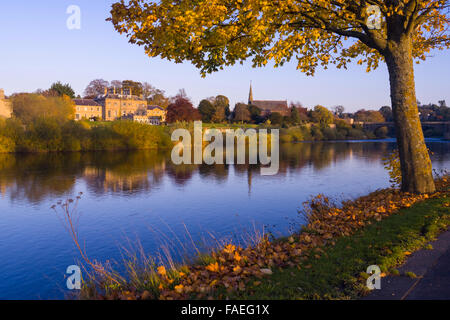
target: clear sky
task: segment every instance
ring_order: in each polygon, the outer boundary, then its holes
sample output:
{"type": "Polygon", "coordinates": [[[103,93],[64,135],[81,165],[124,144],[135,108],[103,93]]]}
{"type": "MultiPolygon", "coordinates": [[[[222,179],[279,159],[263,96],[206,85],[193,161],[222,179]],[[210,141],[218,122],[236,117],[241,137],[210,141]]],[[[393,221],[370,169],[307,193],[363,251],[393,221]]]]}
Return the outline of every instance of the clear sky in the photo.
{"type": "MultiPolygon", "coordinates": [[[[354,64],[347,70],[339,70],[332,67],[327,70],[319,70],[314,77],[309,77],[296,70],[294,62],[277,69],[271,67],[252,69],[250,63],[231,67],[202,79],[196,68],[188,63],[178,64],[145,56],[143,48],[129,44],[125,36],[117,34],[111,24],[106,21],[113,0],[16,0],[2,2],[0,13],[1,43],[0,48],[0,88],[4,88],[7,95],[16,92],[32,92],[39,88],[45,89],[58,80],[72,85],[77,94],[81,94],[92,79],[146,81],[163,90],[169,95],[174,95],[182,87],[197,105],[202,98],[223,94],[229,97],[232,103],[248,100],[249,81],[253,81],[254,98],[299,101],[309,108],[319,104],[329,107],[342,104],[348,111],[355,111],[361,108],[376,109],[384,105],[390,105],[388,73],[384,64],[376,72],[366,73],[365,67],[354,64]],[[81,9],[81,30],[69,30],[65,24],[69,16],[66,12],[69,5],[78,5],[81,9]]],[[[448,79],[450,67],[450,51],[433,52],[433,57],[416,67],[417,98],[423,103],[436,102],[443,99],[450,103],[450,83],[448,79]]]]}

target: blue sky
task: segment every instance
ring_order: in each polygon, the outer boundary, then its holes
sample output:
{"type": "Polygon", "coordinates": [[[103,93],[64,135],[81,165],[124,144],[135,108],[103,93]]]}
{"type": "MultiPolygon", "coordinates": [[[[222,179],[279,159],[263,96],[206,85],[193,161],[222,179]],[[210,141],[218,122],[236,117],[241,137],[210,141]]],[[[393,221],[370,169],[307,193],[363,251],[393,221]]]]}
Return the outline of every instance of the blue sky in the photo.
{"type": "MultiPolygon", "coordinates": [[[[92,79],[103,78],[110,81],[129,79],[148,82],[165,91],[169,95],[173,95],[183,87],[196,105],[202,98],[223,94],[229,97],[232,103],[247,101],[249,84],[252,79],[255,99],[276,99],[302,102],[304,106],[311,108],[319,103],[327,107],[344,105],[347,111],[355,111],[361,108],[376,109],[383,105],[390,105],[388,73],[384,65],[374,72],[366,73],[364,67],[354,64],[347,70],[339,70],[332,67],[327,70],[319,70],[314,77],[309,77],[296,70],[295,63],[290,63],[281,68],[275,69],[271,67],[253,69],[250,64],[238,65],[202,78],[197,69],[188,63],[177,64],[156,58],[148,58],[141,47],[130,45],[125,37],[115,32],[111,24],[105,21],[113,0],[15,0],[2,3],[0,14],[1,42],[0,59],[0,88],[4,88],[7,95],[16,92],[32,92],[39,88],[45,89],[58,80],[72,85],[77,94],[81,94],[92,79]],[[65,22],[69,16],[66,12],[68,5],[78,5],[81,9],[81,30],[68,30],[65,22]]],[[[434,102],[444,99],[450,102],[450,82],[447,77],[450,66],[450,56],[448,51],[433,52],[433,57],[416,67],[417,98],[423,103],[434,102]]]]}

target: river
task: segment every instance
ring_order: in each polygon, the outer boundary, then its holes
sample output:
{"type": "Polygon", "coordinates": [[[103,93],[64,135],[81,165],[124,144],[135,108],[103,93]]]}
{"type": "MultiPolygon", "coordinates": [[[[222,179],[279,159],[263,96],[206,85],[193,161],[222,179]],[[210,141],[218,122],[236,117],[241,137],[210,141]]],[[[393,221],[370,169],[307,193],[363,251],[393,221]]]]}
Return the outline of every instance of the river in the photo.
{"type": "MultiPolygon", "coordinates": [[[[302,222],[298,211],[309,197],[321,193],[340,199],[353,198],[390,185],[388,175],[381,160],[395,148],[395,140],[376,141],[317,142],[282,145],[280,153],[280,172],[274,176],[261,176],[259,168],[253,165],[176,166],[171,163],[170,153],[153,151],[50,154],[0,154],[0,299],[62,299],[66,293],[64,276],[67,266],[77,264],[80,257],[61,219],[61,213],[50,209],[57,201],[75,197],[79,192],[83,193],[76,210],[79,236],[90,258],[102,261],[109,259],[121,261],[121,246],[128,243],[132,247],[139,241],[147,253],[158,256],[162,247],[171,247],[173,257],[178,258],[184,253],[182,248],[189,252],[195,246],[202,249],[221,239],[229,239],[244,244],[258,232],[269,232],[276,236],[287,234],[302,222]]],[[[438,171],[450,168],[450,143],[430,138],[427,143],[432,153],[433,168],[438,171]]]]}

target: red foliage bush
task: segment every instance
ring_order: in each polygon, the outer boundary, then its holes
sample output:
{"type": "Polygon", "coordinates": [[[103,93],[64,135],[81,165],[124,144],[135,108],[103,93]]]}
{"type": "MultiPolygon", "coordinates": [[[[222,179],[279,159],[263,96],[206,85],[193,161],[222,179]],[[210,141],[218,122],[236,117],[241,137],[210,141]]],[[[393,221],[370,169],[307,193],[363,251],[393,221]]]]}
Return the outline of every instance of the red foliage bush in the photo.
{"type": "Polygon", "coordinates": [[[201,116],[198,110],[194,108],[191,102],[187,99],[182,97],[178,97],[175,101],[168,106],[167,111],[167,116],[166,118],[168,123],[173,123],[177,121],[191,121],[200,120],[201,116]]]}

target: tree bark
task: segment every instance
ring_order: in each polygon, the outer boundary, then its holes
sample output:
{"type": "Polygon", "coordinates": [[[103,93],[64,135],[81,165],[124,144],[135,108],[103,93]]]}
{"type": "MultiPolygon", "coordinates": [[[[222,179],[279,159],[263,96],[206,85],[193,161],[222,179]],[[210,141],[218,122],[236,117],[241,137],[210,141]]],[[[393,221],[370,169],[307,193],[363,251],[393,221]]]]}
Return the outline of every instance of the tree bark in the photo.
{"type": "Polygon", "coordinates": [[[416,193],[431,193],[435,191],[435,186],[432,174],[432,169],[431,162],[425,142],[419,115],[415,90],[414,71],[412,53],[412,43],[411,38],[406,36],[396,41],[389,41],[385,56],[390,78],[391,99],[401,166],[402,178],[402,191],[416,193]]]}

